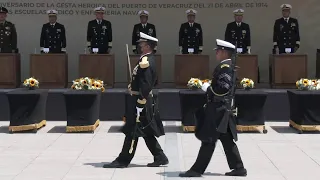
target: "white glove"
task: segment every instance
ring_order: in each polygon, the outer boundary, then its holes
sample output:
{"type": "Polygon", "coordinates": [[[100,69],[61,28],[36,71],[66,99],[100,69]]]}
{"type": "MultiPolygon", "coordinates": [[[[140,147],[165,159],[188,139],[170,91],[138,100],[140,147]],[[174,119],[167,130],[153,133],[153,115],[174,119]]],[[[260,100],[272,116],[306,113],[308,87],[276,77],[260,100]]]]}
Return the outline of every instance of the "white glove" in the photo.
{"type": "Polygon", "coordinates": [[[182,48],[183,47],[179,46],[179,51],[182,55],[182,48]]]}
{"type": "Polygon", "coordinates": [[[204,92],[206,92],[208,88],[210,85],[210,84],[206,82],[205,84],[204,82],[201,88],[204,92]]]}
{"type": "Polygon", "coordinates": [[[248,51],[247,50],[248,54],[251,54],[251,47],[247,47],[248,51]]]}
{"type": "Polygon", "coordinates": [[[136,107],[137,116],[140,116],[141,111],[142,113],[143,108],[136,107]]]}
{"type": "Polygon", "coordinates": [[[63,52],[66,52],[66,48],[61,48],[62,53],[63,52]]]}

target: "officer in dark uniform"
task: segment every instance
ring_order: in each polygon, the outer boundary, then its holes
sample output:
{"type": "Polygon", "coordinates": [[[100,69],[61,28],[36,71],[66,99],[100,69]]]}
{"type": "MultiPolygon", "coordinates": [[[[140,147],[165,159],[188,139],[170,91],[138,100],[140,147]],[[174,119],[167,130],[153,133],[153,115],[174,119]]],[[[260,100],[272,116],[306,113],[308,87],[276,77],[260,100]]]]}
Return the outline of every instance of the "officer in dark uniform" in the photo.
{"type": "Polygon", "coordinates": [[[5,7],[0,7],[0,53],[18,53],[17,44],[17,34],[16,29],[14,24],[8,21],[6,21],[6,19],[8,11],[5,7]]]}
{"type": "Polygon", "coordinates": [[[274,54],[277,49],[279,52],[279,54],[286,53],[294,53],[299,49],[300,45],[299,24],[297,19],[290,17],[289,17],[292,6],[289,4],[284,4],[280,6],[282,10],[282,13],[283,17],[276,20],[274,26],[273,38],[274,52],[274,54]]]}
{"type": "Polygon", "coordinates": [[[105,54],[109,54],[112,48],[112,29],[111,22],[103,19],[103,16],[105,12],[105,8],[103,7],[99,7],[94,9],[96,17],[96,19],[91,21],[88,23],[87,36],[87,45],[91,53],[105,54]]]}
{"type": "MultiPolygon", "coordinates": [[[[149,12],[145,10],[141,10],[137,13],[140,17],[140,22],[139,24],[135,24],[133,29],[132,36],[132,45],[133,53],[136,54],[141,54],[141,52],[138,52],[139,48],[138,48],[139,43],[137,42],[140,38],[140,32],[142,32],[146,34],[155,38],[156,38],[156,29],[154,24],[148,23],[148,20],[149,12]]],[[[153,52],[156,53],[157,47],[156,45],[153,52]]]]}
{"type": "Polygon", "coordinates": [[[248,24],[243,22],[242,23],[244,11],[243,9],[238,9],[234,11],[233,10],[235,21],[228,24],[226,28],[225,35],[225,41],[229,42],[235,45],[236,45],[237,51],[237,53],[245,54],[248,53],[250,54],[251,50],[251,45],[250,28],[248,24]]]}
{"type": "Polygon", "coordinates": [[[216,59],[220,61],[220,62],[214,71],[211,85],[208,83],[204,83],[201,88],[207,93],[207,102],[204,107],[199,110],[196,114],[197,119],[196,136],[202,142],[197,159],[191,169],[179,175],[181,177],[200,177],[205,171],[210,161],[216,146],[218,138],[221,142],[225,152],[229,167],[232,171],[225,174],[227,176],[246,176],[247,172],[241,159],[238,148],[234,141],[237,141],[237,134],[235,118],[224,118],[226,113],[228,113],[225,108],[226,104],[225,98],[228,98],[229,93],[231,92],[235,85],[232,80],[234,71],[231,68],[231,56],[235,49],[234,45],[225,41],[217,39],[216,59]]]}
{"type": "Polygon", "coordinates": [[[180,52],[183,54],[199,54],[202,52],[203,48],[203,34],[202,30],[201,25],[195,22],[195,16],[197,12],[196,10],[190,9],[186,11],[188,22],[181,24],[179,32],[179,42],[180,52]]]}
{"type": "Polygon", "coordinates": [[[154,162],[147,165],[149,167],[157,167],[168,164],[169,162],[156,138],[157,137],[164,135],[164,129],[159,114],[156,101],[152,91],[156,83],[157,78],[155,57],[152,52],[158,40],[141,32],[140,33],[139,47],[142,53],[139,61],[135,66],[132,73],[131,82],[128,87],[131,96],[128,96],[126,102],[126,122],[121,131],[126,135],[121,153],[119,155],[112,163],[103,165],[104,168],[124,168],[128,166],[134,156],[136,150],[138,139],[139,137],[143,137],[148,148],[154,157],[154,162]]]}
{"type": "Polygon", "coordinates": [[[43,25],[42,28],[40,40],[41,53],[65,53],[66,51],[66,34],[64,25],[57,23],[57,13],[59,13],[55,10],[48,10],[47,13],[49,17],[49,22],[43,25]]]}

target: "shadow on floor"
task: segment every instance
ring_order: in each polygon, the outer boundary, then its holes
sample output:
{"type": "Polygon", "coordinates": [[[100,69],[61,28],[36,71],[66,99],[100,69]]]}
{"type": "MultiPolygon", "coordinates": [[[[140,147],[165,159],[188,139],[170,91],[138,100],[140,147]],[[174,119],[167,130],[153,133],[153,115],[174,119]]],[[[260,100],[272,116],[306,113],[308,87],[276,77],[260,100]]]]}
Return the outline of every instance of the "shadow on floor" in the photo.
{"type": "MultiPolygon", "coordinates": [[[[156,173],[159,175],[170,178],[173,177],[179,177],[179,173],[182,173],[182,171],[174,171],[170,172],[164,172],[156,173]]],[[[207,172],[202,175],[206,176],[224,176],[224,174],[216,173],[207,172]]]]}
{"type": "MultiPolygon", "coordinates": [[[[164,126],[165,133],[181,133],[183,132],[180,126],[170,125],[168,126],[164,126]]],[[[123,126],[119,126],[115,125],[113,126],[111,126],[108,131],[108,133],[120,133],[121,131],[121,127],[123,126]]]]}
{"type": "Polygon", "coordinates": [[[249,131],[241,132],[239,131],[236,133],[241,134],[264,134],[262,132],[256,131],[249,131]]]}
{"type": "Polygon", "coordinates": [[[48,133],[65,133],[66,131],[66,126],[54,126],[53,128],[48,131],[48,133]]]}
{"type": "Polygon", "coordinates": [[[1,126],[0,129],[0,133],[9,134],[9,126],[1,126]]]}
{"type": "MultiPolygon", "coordinates": [[[[25,131],[16,131],[12,133],[17,134],[25,134],[32,133],[36,134],[38,132],[35,130],[27,130],[25,131]]],[[[9,134],[13,134],[9,132],[9,126],[1,126],[0,129],[0,133],[9,134]]]]}
{"type": "MultiPolygon", "coordinates": [[[[295,129],[288,126],[269,126],[278,133],[289,134],[299,134],[299,131],[295,129]]],[[[320,131],[303,131],[303,134],[320,134],[320,131]]]]}
{"type": "MultiPolygon", "coordinates": [[[[96,168],[103,168],[104,163],[105,164],[108,164],[112,162],[102,162],[98,163],[86,163],[83,165],[92,166],[96,168]]],[[[148,167],[145,165],[131,164],[129,164],[128,168],[139,167],[148,167]]]]}
{"type": "Polygon", "coordinates": [[[121,127],[123,126],[111,126],[108,131],[108,133],[120,133],[121,131],[121,127]]]}
{"type": "Polygon", "coordinates": [[[73,134],[71,133],[76,134],[90,134],[95,133],[90,131],[88,132],[66,132],[66,126],[55,126],[46,133],[68,133],[73,134]]]}

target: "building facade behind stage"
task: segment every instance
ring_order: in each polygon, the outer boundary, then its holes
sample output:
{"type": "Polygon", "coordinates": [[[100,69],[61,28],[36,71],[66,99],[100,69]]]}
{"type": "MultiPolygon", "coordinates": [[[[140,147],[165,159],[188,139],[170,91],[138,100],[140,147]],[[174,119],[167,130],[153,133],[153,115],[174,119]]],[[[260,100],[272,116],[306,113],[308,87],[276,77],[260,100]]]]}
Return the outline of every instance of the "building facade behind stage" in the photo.
{"type": "MultiPolygon", "coordinates": [[[[28,77],[29,73],[29,54],[34,53],[36,48],[39,54],[39,43],[41,29],[42,25],[48,21],[46,10],[51,9],[59,10],[58,21],[66,26],[67,44],[67,51],[69,55],[69,81],[78,77],[78,54],[83,53],[86,46],[86,34],[88,21],[94,19],[93,9],[103,3],[107,8],[105,19],[111,21],[113,32],[113,47],[112,51],[116,56],[116,82],[126,82],[127,78],[127,74],[122,71],[127,67],[125,44],[131,44],[131,37],[134,24],[139,23],[138,10],[145,9],[150,12],[149,19],[150,23],[155,24],[159,41],[157,53],[162,54],[162,58],[163,82],[173,82],[174,68],[174,55],[179,52],[178,39],[180,24],[186,22],[186,16],[185,11],[192,8],[198,11],[196,21],[202,25],[204,39],[203,54],[210,54],[213,60],[214,56],[213,50],[216,38],[224,39],[224,34],[227,23],[233,21],[233,10],[240,8],[245,10],[244,17],[244,21],[250,25],[252,42],[252,54],[258,54],[261,77],[262,82],[268,82],[268,56],[272,51],[273,43],[272,38],[274,21],[281,16],[281,12],[280,5],[287,2],[293,6],[291,16],[298,19],[300,27],[301,44],[298,53],[306,53],[309,57],[309,76],[313,77],[315,73],[315,59],[316,49],[320,47],[318,43],[320,36],[320,16],[317,15],[320,10],[320,0],[281,0],[277,1],[269,0],[191,0],[187,1],[183,0],[94,0],[31,0],[26,3],[18,3],[18,0],[0,0],[0,6],[4,6],[10,11],[7,20],[13,22],[16,26],[18,34],[18,47],[22,56],[22,78],[28,77]]],[[[212,60],[211,68],[212,70],[215,64],[212,60]]]]}

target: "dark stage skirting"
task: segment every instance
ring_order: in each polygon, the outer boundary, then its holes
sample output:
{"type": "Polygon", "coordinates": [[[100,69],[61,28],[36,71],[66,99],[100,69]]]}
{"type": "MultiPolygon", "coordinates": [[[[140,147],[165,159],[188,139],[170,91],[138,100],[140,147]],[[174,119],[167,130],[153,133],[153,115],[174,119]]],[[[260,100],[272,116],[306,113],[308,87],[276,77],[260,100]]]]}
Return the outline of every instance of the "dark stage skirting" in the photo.
{"type": "MultiPolygon", "coordinates": [[[[268,94],[268,93],[260,89],[244,90],[236,90],[235,101],[235,105],[237,108],[236,113],[237,111],[236,123],[237,121],[237,129],[240,131],[262,131],[266,134],[265,121],[264,107],[268,94]]],[[[203,107],[203,105],[206,101],[207,98],[205,92],[201,90],[181,90],[180,93],[181,111],[183,115],[182,119],[182,123],[184,131],[193,131],[196,123],[195,121],[194,114],[199,108],[203,107]]]]}
{"type": "MultiPolygon", "coordinates": [[[[267,94],[267,96],[264,107],[264,115],[266,121],[288,121],[290,118],[290,111],[288,98],[287,94],[287,90],[260,89],[267,94]]],[[[100,114],[99,119],[103,121],[112,120],[122,120],[125,110],[125,101],[126,89],[106,89],[106,92],[101,93],[100,104],[100,114]]],[[[153,90],[153,93],[158,94],[160,115],[162,120],[181,120],[182,117],[179,92],[182,90],[178,89],[160,89],[158,90],[153,90]]],[[[47,96],[46,119],[48,121],[67,121],[67,112],[64,94],[69,89],[50,89],[47,96]]],[[[9,103],[7,98],[6,93],[12,90],[8,89],[0,89],[0,121],[9,121],[9,103]]]]}
{"type": "Polygon", "coordinates": [[[320,131],[320,102],[319,104],[320,98],[320,92],[318,91],[306,91],[292,90],[288,90],[288,94],[290,105],[290,126],[296,128],[301,133],[304,131],[320,131]]]}

